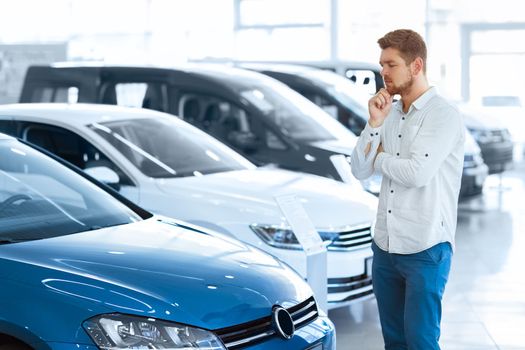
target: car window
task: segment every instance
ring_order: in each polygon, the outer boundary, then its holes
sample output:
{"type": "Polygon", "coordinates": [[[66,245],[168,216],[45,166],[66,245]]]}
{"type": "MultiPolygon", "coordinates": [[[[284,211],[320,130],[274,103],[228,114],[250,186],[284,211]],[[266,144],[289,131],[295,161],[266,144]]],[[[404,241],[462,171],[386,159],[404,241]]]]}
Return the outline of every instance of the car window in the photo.
{"type": "Polygon", "coordinates": [[[0,132],[6,134],[13,136],[16,136],[15,125],[13,121],[11,120],[0,120],[0,132]]]}
{"type": "Polygon", "coordinates": [[[13,139],[0,141],[0,209],[0,242],[5,243],[47,238],[139,221],[140,217],[123,204],[104,191],[71,170],[35,150],[13,139]]]}
{"type": "Polygon", "coordinates": [[[320,95],[313,92],[307,92],[299,91],[301,94],[320,107],[327,113],[342,124],[348,127],[355,135],[359,135],[363,129],[365,125],[367,120],[363,118],[361,114],[356,114],[355,110],[351,110],[350,107],[342,107],[343,104],[340,100],[337,104],[320,95]]]}
{"type": "Polygon", "coordinates": [[[134,186],[133,182],[122,170],[103,153],[100,150],[80,136],[73,132],[63,128],[39,123],[23,123],[22,130],[22,139],[26,140],[55,154],[65,160],[84,170],[88,168],[103,166],[111,169],[119,175],[121,185],[134,186]]]}
{"type": "Polygon", "coordinates": [[[168,88],[166,84],[150,82],[118,82],[104,85],[101,90],[103,91],[101,98],[101,102],[105,104],[115,104],[120,106],[140,108],[144,108],[161,111],[167,111],[168,101],[168,88]]]}
{"type": "Polygon", "coordinates": [[[368,119],[368,101],[370,96],[347,79],[337,74],[321,70],[313,70],[304,74],[311,79],[330,96],[332,100],[336,101],[338,106],[331,107],[331,103],[323,98],[315,96],[308,98],[325,110],[350,129],[354,134],[359,135],[365,126],[368,119]]]}
{"type": "Polygon", "coordinates": [[[144,174],[150,177],[161,178],[196,176],[220,172],[255,168],[252,164],[240,155],[206,134],[172,117],[164,118],[138,119],[123,120],[91,124],[91,128],[110,143],[125,156],[144,174]]]}
{"type": "Polygon", "coordinates": [[[313,91],[308,91],[304,89],[293,88],[298,92],[305,97],[323,109],[327,113],[334,118],[337,119],[338,115],[338,111],[339,109],[337,105],[323,96],[313,91]]]}
{"type": "Polygon", "coordinates": [[[78,103],[78,93],[79,89],[75,86],[54,86],[50,87],[48,86],[46,87],[37,87],[32,91],[31,101],[40,102],[52,102],[56,103],[60,102],[73,103],[78,103]]]}
{"type": "Polygon", "coordinates": [[[275,126],[285,137],[301,141],[319,141],[339,139],[354,139],[355,136],[328,114],[303,96],[284,85],[277,82],[266,82],[250,89],[241,91],[241,95],[259,109],[269,123],[275,126]]]}
{"type": "Polygon", "coordinates": [[[345,73],[346,77],[353,83],[363,91],[370,95],[372,95],[376,93],[378,86],[375,73],[371,70],[361,69],[348,69],[345,73]]]}
{"type": "Polygon", "coordinates": [[[260,123],[257,123],[253,117],[244,109],[220,97],[191,93],[181,95],[179,106],[179,116],[186,121],[218,139],[231,144],[236,145],[243,138],[253,138],[253,143],[260,147],[264,143],[269,149],[283,150],[287,148],[284,142],[273,132],[260,123]]]}

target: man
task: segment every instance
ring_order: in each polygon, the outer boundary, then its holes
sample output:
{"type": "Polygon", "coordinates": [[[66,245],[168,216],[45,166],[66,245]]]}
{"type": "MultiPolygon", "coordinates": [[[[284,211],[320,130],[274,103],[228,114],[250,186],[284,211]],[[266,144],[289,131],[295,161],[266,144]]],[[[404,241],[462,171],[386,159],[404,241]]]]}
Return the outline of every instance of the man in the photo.
{"type": "Polygon", "coordinates": [[[382,89],[369,100],[369,120],[359,139],[352,155],[352,172],[357,179],[366,179],[376,170],[383,174],[373,245],[374,257],[372,270],[373,286],[377,301],[386,350],[439,350],[441,302],[449,272],[457,218],[457,207],[463,163],[464,128],[461,116],[455,107],[438,95],[435,87],[430,87],[426,77],[426,46],[420,35],[413,31],[401,29],[390,32],[378,40],[381,50],[380,63],[386,88],[382,89]],[[399,95],[400,99],[394,103],[393,95],[399,95]]]}

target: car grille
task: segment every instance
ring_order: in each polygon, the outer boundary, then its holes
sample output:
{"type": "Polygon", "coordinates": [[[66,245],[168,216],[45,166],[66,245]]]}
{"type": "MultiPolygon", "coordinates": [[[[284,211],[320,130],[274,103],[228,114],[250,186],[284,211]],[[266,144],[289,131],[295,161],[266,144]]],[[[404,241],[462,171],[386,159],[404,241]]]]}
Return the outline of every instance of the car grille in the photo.
{"type": "Polygon", "coordinates": [[[341,230],[325,231],[324,230],[319,232],[323,240],[332,240],[332,243],[327,246],[327,249],[333,251],[345,251],[352,250],[368,246],[370,246],[372,241],[372,229],[370,224],[350,227],[341,230]]]}
{"type": "Polygon", "coordinates": [[[330,302],[339,302],[348,301],[364,297],[373,293],[372,282],[371,274],[370,274],[365,271],[365,273],[356,276],[339,278],[328,278],[328,294],[344,293],[347,295],[342,300],[330,300],[330,302]],[[350,295],[346,294],[346,293],[350,293],[350,295]]]}
{"type": "MultiPolygon", "coordinates": [[[[269,316],[245,323],[216,330],[213,332],[220,337],[226,348],[231,350],[244,348],[266,340],[271,337],[277,336],[272,326],[271,319],[271,314],[269,316]]],[[[316,303],[313,297],[312,297],[303,302],[287,309],[292,317],[294,324],[296,330],[306,325],[314,320],[318,317],[318,312],[316,303]]]]}
{"type": "Polygon", "coordinates": [[[508,141],[511,139],[510,135],[507,130],[491,130],[489,131],[489,135],[490,137],[489,142],[496,143],[505,142],[503,141],[508,141]]]}

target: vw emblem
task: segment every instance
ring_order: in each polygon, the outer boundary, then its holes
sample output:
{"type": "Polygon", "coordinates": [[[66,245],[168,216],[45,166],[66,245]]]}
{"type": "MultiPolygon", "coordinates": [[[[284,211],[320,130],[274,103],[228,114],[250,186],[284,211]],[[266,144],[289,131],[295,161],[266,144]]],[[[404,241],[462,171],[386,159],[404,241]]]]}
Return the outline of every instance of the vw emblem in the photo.
{"type": "Polygon", "coordinates": [[[278,335],[285,339],[291,339],[295,331],[295,328],[293,320],[290,314],[287,310],[280,306],[274,306],[272,310],[272,324],[274,329],[278,335]]]}

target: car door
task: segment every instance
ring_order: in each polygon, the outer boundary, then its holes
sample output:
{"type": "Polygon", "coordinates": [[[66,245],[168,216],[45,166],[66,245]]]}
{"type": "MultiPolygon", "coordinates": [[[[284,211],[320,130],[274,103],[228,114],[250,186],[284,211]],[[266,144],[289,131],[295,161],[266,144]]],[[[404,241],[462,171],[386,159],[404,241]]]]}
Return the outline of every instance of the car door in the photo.
{"type": "Polygon", "coordinates": [[[17,121],[18,136],[23,139],[47,150],[73,164],[83,170],[96,167],[103,167],[111,169],[118,175],[119,179],[116,189],[124,196],[137,203],[139,202],[139,191],[136,185],[127,174],[94,145],[86,140],[81,136],[67,129],[42,123],[17,121]]]}
{"type": "Polygon", "coordinates": [[[290,155],[294,150],[289,143],[285,141],[279,133],[272,129],[252,112],[225,98],[215,95],[187,91],[179,94],[177,114],[184,120],[197,127],[231,147],[258,165],[273,163],[288,168],[297,168],[290,155]]]}

